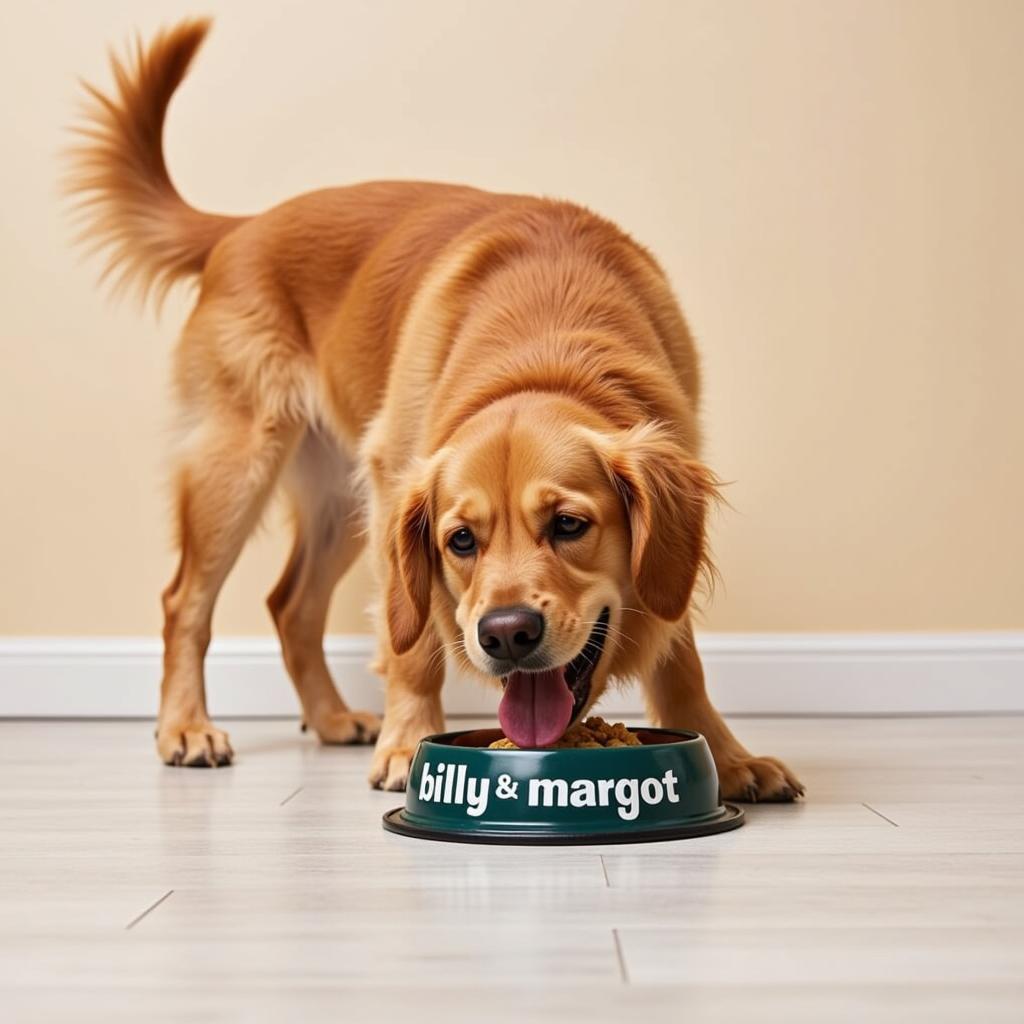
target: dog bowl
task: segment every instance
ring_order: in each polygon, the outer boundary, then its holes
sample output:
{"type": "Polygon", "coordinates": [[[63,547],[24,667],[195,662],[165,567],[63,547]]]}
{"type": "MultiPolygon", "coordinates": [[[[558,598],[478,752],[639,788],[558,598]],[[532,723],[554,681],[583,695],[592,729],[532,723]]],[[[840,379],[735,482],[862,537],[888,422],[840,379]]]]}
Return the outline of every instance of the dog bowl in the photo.
{"type": "Polygon", "coordinates": [[[490,743],[504,736],[498,729],[465,731],[433,735],[420,742],[412,763],[404,806],[384,814],[384,829],[406,836],[467,843],[548,844],[633,843],[704,836],[737,828],[744,822],[742,810],[721,802],[716,770],[706,740],[698,733],[666,729],[638,728],[641,746],[574,749],[488,749],[490,743]]]}

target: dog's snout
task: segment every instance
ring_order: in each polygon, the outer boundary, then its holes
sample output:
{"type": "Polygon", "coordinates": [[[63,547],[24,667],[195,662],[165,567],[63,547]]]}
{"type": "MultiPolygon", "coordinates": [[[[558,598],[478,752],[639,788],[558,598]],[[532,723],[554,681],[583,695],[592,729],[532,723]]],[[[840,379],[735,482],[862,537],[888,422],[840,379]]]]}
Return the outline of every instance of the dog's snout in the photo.
{"type": "Polygon", "coordinates": [[[480,645],[487,654],[495,659],[517,661],[527,656],[537,648],[541,641],[544,631],[544,617],[539,613],[525,607],[498,608],[486,614],[479,620],[477,632],[480,645]]]}

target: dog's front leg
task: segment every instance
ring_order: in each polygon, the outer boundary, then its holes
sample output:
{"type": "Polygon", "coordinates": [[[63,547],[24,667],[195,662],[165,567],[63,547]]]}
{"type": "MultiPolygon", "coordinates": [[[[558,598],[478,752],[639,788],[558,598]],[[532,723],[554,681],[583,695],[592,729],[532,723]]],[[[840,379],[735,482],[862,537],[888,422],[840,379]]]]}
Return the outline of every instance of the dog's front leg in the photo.
{"type": "Polygon", "coordinates": [[[650,715],[655,725],[670,728],[694,730],[703,734],[708,743],[715,761],[723,798],[742,801],[791,801],[804,792],[803,786],[785,764],[775,758],[752,756],[737,739],[707,696],[702,665],[694,643],[691,625],[687,622],[667,657],[643,678],[650,715]]]}
{"type": "Polygon", "coordinates": [[[434,628],[429,623],[414,646],[402,655],[394,654],[385,635],[380,646],[388,653],[382,658],[386,681],[385,708],[382,726],[372,761],[369,780],[372,787],[395,791],[405,790],[412,758],[419,741],[425,736],[444,731],[445,725],[440,695],[445,673],[445,660],[443,647],[434,628]]]}

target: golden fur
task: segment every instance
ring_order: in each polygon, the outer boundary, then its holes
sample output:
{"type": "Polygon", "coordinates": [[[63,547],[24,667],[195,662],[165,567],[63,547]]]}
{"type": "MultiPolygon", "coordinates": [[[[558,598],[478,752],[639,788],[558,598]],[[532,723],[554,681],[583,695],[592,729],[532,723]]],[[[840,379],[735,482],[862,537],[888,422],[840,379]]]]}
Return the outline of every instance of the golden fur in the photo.
{"type": "Polygon", "coordinates": [[[200,213],[180,199],[165,168],[160,141],[166,106],[209,27],[203,20],[182,23],[114,65],[117,93],[109,99],[93,88],[69,183],[87,211],[86,235],[109,254],[108,270],[122,284],[162,293],[179,278],[200,275],[200,292],[177,349],[175,383],[182,419],[175,478],[181,561],[165,596],[165,665],[156,747],[167,764],[227,764],[233,755],[226,735],[211,724],[204,702],[203,665],[215,596],[273,489],[283,484],[294,506],[295,536],[291,558],[268,601],[307,723],[328,744],[378,739],[370,776],[373,785],[402,788],[417,740],[444,727],[440,696],[446,650],[464,670],[489,679],[475,624],[489,608],[522,604],[544,611],[546,654],[556,664],[579,653],[602,607],[612,609],[608,640],[592,682],[590,706],[612,679],[639,676],[655,723],[703,731],[712,747],[726,797],[792,800],[801,786],[780,761],[752,757],[732,735],[706,696],[688,611],[695,582],[707,562],[705,510],[715,494],[715,478],[699,460],[698,363],[692,340],[663,273],[653,258],[613,224],[571,203],[429,183],[377,182],[311,193],[248,219],[200,213]],[[330,594],[368,538],[384,594],[379,667],[387,679],[386,718],[347,709],[327,671],[321,642],[330,594]],[[581,516],[591,527],[569,545],[549,540],[547,525],[558,512],[581,516]],[[473,529],[479,550],[470,558],[453,555],[445,539],[460,526],[473,529]]]}

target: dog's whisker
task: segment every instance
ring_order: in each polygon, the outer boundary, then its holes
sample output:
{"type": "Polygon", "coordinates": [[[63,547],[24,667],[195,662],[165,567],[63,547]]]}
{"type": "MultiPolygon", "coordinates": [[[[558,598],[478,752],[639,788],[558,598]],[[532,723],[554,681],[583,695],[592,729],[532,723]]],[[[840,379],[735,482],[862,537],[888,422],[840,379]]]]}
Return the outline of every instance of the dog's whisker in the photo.
{"type": "Polygon", "coordinates": [[[443,659],[449,655],[457,653],[460,649],[465,650],[464,644],[456,642],[451,643],[440,647],[433,654],[433,659],[443,659]]]}
{"type": "Polygon", "coordinates": [[[618,627],[601,620],[582,621],[581,625],[591,626],[597,634],[606,637],[610,637],[627,641],[635,646],[639,646],[636,640],[628,635],[618,627]]]}
{"type": "Polygon", "coordinates": [[[449,654],[453,654],[461,650],[468,655],[468,651],[466,650],[464,638],[458,638],[456,640],[440,644],[432,653],[428,662],[428,671],[433,670],[439,662],[444,661],[449,654]]]}
{"type": "Polygon", "coordinates": [[[646,610],[633,607],[626,606],[622,606],[620,610],[625,611],[632,612],[644,616],[648,616],[650,613],[646,610]]]}

